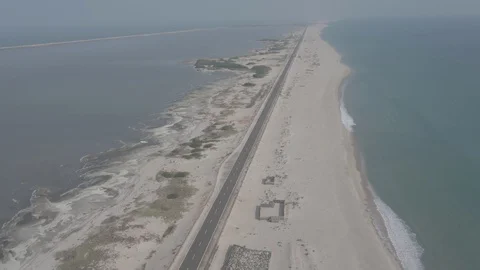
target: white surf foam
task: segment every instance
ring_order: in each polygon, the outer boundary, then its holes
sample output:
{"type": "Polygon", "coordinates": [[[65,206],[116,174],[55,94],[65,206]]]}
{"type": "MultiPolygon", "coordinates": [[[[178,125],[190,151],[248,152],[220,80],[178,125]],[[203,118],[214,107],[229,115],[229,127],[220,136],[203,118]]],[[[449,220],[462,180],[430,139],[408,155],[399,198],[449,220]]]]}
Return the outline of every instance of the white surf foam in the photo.
{"type": "Polygon", "coordinates": [[[353,130],[353,127],[356,125],[353,118],[349,114],[346,108],[345,107],[343,99],[344,99],[344,95],[345,87],[347,84],[347,83],[345,80],[342,84],[341,89],[341,101],[340,108],[341,116],[341,120],[345,128],[350,132],[354,131],[353,130]]]}
{"type": "Polygon", "coordinates": [[[395,250],[397,257],[400,261],[404,270],[423,270],[424,268],[421,259],[424,250],[416,240],[416,235],[411,230],[406,223],[395,214],[392,209],[379,198],[375,195],[374,201],[378,211],[383,219],[387,232],[389,238],[395,250]]]}
{"type": "Polygon", "coordinates": [[[349,114],[344,105],[342,100],[340,109],[341,113],[341,119],[344,126],[349,132],[352,132],[355,125],[355,123],[353,119],[349,114]]]}

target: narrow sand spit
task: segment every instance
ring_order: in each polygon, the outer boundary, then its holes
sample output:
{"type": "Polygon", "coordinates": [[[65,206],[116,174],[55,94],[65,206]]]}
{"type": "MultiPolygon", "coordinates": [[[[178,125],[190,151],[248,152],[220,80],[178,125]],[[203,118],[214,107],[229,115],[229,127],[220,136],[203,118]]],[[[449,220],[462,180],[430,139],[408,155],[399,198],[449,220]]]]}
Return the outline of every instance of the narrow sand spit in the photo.
{"type": "MultiPolygon", "coordinates": [[[[297,32],[277,41],[265,41],[265,48],[255,51],[248,55],[228,59],[206,60],[220,62],[224,66],[242,65],[241,70],[234,70],[231,77],[193,92],[177,103],[161,116],[170,119],[170,123],[164,127],[150,129],[151,135],[145,142],[141,142],[127,155],[116,155],[119,150],[103,153],[103,163],[90,162],[99,169],[90,176],[92,185],[85,185],[63,195],[59,202],[50,202],[44,194],[39,193],[32,207],[19,214],[3,228],[0,238],[0,269],[58,269],[62,270],[79,269],[168,269],[212,194],[225,178],[223,172],[228,172],[230,157],[241,141],[272,85],[301,34],[297,32]]],[[[98,161],[95,157],[83,157],[85,163],[89,160],[98,161]]]]}
{"type": "Polygon", "coordinates": [[[366,194],[362,188],[360,173],[357,169],[350,134],[342,124],[340,113],[339,88],[342,81],[349,73],[349,69],[341,63],[341,59],[334,49],[319,37],[324,24],[308,27],[304,41],[292,66],[282,93],[270,118],[264,134],[246,175],[236,201],[218,244],[218,249],[211,263],[211,269],[219,269],[224,265],[232,268],[236,262],[241,269],[252,269],[266,264],[255,260],[269,260],[269,269],[399,269],[399,265],[394,255],[388,251],[388,243],[383,242],[375,230],[366,194]],[[258,207],[259,205],[284,201],[284,207],[258,207]],[[284,217],[278,216],[276,208],[284,211],[284,217]],[[245,252],[244,259],[239,252],[245,252]]]}

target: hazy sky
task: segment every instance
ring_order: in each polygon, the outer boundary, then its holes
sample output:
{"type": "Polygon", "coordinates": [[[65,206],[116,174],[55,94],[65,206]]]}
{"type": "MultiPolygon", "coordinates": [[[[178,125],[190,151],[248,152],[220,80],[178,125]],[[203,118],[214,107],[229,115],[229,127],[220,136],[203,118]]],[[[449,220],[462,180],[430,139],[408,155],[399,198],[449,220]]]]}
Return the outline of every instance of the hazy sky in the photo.
{"type": "Polygon", "coordinates": [[[174,22],[196,22],[207,21],[218,22],[253,21],[258,22],[267,21],[318,20],[328,20],[352,17],[379,16],[412,16],[469,15],[480,14],[480,0],[0,0],[0,27],[17,26],[99,25],[162,24],[174,22]]]}

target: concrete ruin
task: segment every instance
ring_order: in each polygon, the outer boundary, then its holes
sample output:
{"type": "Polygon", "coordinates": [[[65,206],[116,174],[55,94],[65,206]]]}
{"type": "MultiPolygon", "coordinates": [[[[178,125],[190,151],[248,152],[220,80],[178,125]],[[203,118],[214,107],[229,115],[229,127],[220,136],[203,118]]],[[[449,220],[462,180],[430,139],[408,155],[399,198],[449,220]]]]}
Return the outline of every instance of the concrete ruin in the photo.
{"type": "Polygon", "coordinates": [[[266,178],[262,179],[262,184],[267,185],[274,185],[275,181],[275,177],[273,176],[267,176],[266,178]]]}
{"type": "Polygon", "coordinates": [[[274,200],[274,201],[264,204],[260,204],[260,205],[256,207],[256,219],[261,220],[265,220],[269,222],[278,222],[285,219],[285,200],[274,200]]]}
{"type": "Polygon", "coordinates": [[[271,256],[271,251],[249,249],[243,246],[235,245],[231,245],[228,249],[226,254],[224,263],[221,269],[224,270],[269,270],[269,263],[271,256]]]}

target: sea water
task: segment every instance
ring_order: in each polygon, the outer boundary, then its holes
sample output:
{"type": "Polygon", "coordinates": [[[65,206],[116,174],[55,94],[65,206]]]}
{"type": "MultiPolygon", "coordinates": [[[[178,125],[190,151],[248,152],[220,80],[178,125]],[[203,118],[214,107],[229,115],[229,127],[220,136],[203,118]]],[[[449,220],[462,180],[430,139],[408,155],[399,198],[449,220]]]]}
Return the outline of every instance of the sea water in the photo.
{"type": "Polygon", "coordinates": [[[480,142],[480,127],[478,120],[480,113],[480,82],[478,73],[480,66],[480,18],[445,18],[371,19],[333,22],[321,35],[343,56],[343,62],[353,69],[343,92],[342,120],[355,136],[356,146],[364,159],[366,174],[376,194],[375,201],[397,255],[405,269],[480,269],[480,257],[477,252],[480,239],[480,142]]]}

